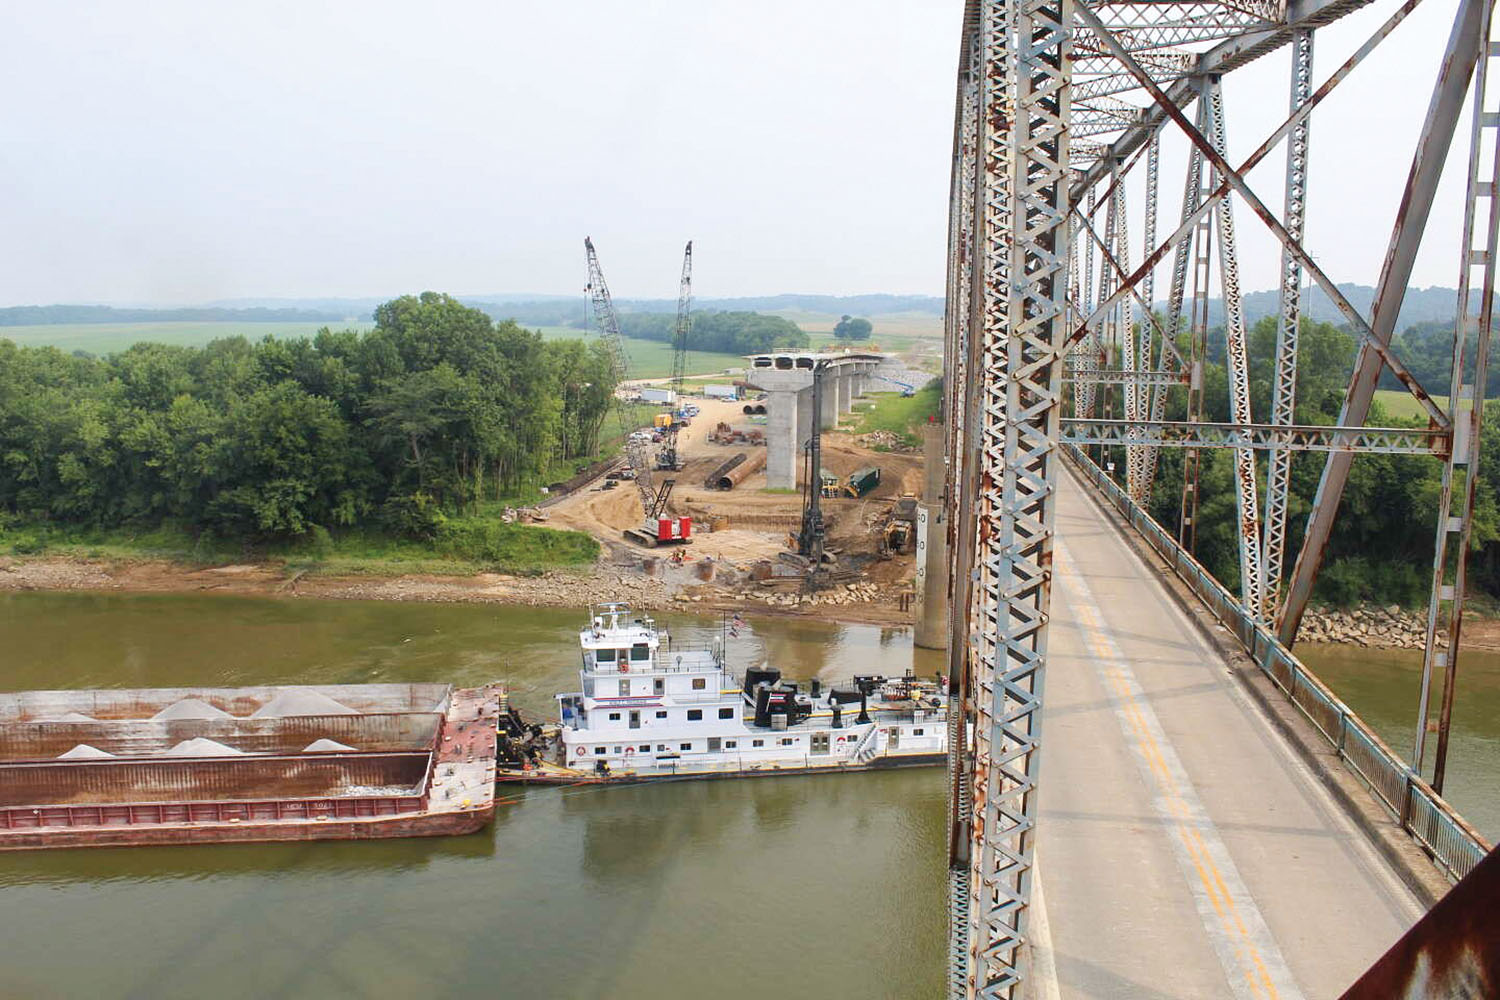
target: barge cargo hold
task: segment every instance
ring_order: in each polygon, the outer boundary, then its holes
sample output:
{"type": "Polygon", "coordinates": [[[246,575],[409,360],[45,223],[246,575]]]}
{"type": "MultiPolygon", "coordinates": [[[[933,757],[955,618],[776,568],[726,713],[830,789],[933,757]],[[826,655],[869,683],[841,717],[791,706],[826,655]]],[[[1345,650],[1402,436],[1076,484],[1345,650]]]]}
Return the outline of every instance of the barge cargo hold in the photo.
{"type": "Polygon", "coordinates": [[[0,850],[225,842],[354,839],[465,834],[479,830],[493,820],[496,719],[506,705],[500,686],[456,690],[445,684],[358,685],[21,692],[0,695],[0,850]]]}

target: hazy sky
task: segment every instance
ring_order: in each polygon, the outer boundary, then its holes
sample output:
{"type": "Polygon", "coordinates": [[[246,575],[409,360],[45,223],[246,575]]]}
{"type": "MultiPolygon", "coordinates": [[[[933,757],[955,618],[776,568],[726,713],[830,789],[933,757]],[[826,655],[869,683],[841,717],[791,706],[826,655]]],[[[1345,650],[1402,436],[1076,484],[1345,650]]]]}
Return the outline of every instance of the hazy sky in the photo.
{"type": "MultiPolygon", "coordinates": [[[[697,292],[705,297],[789,292],[942,294],[953,89],[961,0],[761,0],[757,2],[389,3],[10,3],[0,38],[0,192],[0,305],[70,301],[185,303],[246,296],[370,296],[412,291],[578,293],[583,283],[582,236],[592,234],[618,297],[673,297],[683,241],[695,239],[697,292]]],[[[1336,280],[1373,281],[1455,0],[1426,0],[1408,25],[1328,103],[1337,115],[1315,131],[1310,242],[1336,280]]],[[[1228,81],[1230,146],[1242,156],[1285,116],[1286,55],[1277,53],[1228,81]]],[[[1417,283],[1454,284],[1459,187],[1451,185],[1417,283]]],[[[1319,35],[1319,81],[1393,8],[1385,1],[1319,35]]],[[[1246,290],[1275,284],[1276,255],[1254,216],[1239,210],[1246,290]]],[[[1280,211],[1280,155],[1252,178],[1264,198],[1280,211]]],[[[1163,186],[1168,205],[1180,197],[1180,167],[1169,144],[1163,186]]]]}

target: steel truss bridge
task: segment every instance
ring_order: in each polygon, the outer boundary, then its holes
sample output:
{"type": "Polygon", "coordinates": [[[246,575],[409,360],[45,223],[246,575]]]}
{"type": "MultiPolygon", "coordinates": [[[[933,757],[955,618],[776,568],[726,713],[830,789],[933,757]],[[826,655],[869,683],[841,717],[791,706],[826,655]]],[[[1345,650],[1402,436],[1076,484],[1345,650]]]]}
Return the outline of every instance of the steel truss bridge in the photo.
{"type": "Polygon", "coordinates": [[[952,760],[950,770],[951,996],[1020,996],[1033,903],[1042,735],[1040,706],[1048,670],[1051,607],[1061,559],[1056,534],[1064,462],[1135,528],[1323,734],[1400,825],[1455,877],[1474,867],[1486,846],[1442,800],[1463,608],[1494,298],[1500,171],[1500,83],[1490,80],[1500,48],[1494,37],[1493,0],[1461,0],[1436,73],[1368,315],[1353,305],[1318,264],[1306,231],[1309,157],[1321,106],[1336,91],[1359,88],[1360,66],[1381,45],[1402,45],[1401,24],[1422,0],[1390,7],[1365,0],[1135,0],[969,0],[964,13],[957,80],[948,243],[945,402],[951,633],[952,760]],[[1354,456],[1362,451],[1429,456],[1442,467],[1415,749],[1410,762],[1395,756],[1304,670],[1290,651],[1322,561],[1354,456]],[[1450,384],[1424,387],[1390,349],[1392,335],[1450,149],[1467,163],[1450,384]],[[1304,426],[1294,422],[1304,284],[1320,288],[1358,338],[1358,354],[1336,426],[1304,426]],[[1240,285],[1236,222],[1268,230],[1279,253],[1280,294],[1269,413],[1251,413],[1250,352],[1240,285]],[[1291,52],[1283,121],[1239,163],[1229,160],[1223,78],[1277,49],[1291,52]],[[1240,583],[1231,594],[1191,558],[1204,448],[1232,450],[1240,583]],[[1211,282],[1222,296],[1230,422],[1205,421],[1203,394],[1211,282]],[[1369,5],[1386,18],[1342,64],[1314,68],[1317,30],[1369,5]],[[1299,550],[1287,553],[1290,464],[1297,451],[1323,454],[1321,479],[1299,550]],[[1145,514],[1164,448],[1183,448],[1180,531],[1175,537],[1145,514]],[[1366,426],[1378,378],[1388,369],[1428,418],[1422,429],[1366,426]],[[1275,206],[1258,195],[1246,175],[1269,156],[1285,164],[1284,192],[1275,206]],[[1162,195],[1163,142],[1185,147],[1186,171],[1162,195]],[[1109,475],[1088,456],[1124,454],[1122,476],[1109,475]],[[1186,396],[1186,420],[1165,420],[1169,392],[1186,396]],[[1428,704],[1438,704],[1435,746],[1429,746],[1428,704]]]}

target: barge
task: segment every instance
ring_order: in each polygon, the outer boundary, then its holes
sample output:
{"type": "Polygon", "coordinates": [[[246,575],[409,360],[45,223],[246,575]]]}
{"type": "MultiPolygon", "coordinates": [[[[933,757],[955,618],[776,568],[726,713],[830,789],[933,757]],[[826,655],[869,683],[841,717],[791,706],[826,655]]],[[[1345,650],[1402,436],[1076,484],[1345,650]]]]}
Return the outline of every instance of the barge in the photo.
{"type": "Polygon", "coordinates": [[[589,622],[580,632],[580,690],[557,695],[560,722],[532,726],[510,711],[500,721],[497,780],[551,783],[729,777],[800,773],[832,773],[900,766],[945,764],[948,745],[948,708],[937,684],[912,677],[855,676],[847,685],[789,681],[773,666],[750,668],[738,679],[727,670],[720,642],[703,649],[677,648],[652,618],[635,616],[625,603],[608,603],[590,609],[589,622]]]}
{"type": "Polygon", "coordinates": [[[463,834],[479,830],[494,818],[495,720],[505,710],[505,692],[498,686],[457,690],[446,684],[353,685],[21,692],[0,695],[0,849],[376,838],[463,834]]]}

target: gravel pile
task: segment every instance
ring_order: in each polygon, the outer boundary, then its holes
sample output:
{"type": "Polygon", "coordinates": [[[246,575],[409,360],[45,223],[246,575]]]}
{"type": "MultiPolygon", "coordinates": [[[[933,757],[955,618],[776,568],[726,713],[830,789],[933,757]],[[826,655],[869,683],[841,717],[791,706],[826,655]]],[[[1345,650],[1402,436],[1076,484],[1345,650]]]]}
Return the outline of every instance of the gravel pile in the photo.
{"type": "Polygon", "coordinates": [[[355,715],[360,713],[317,691],[303,688],[283,689],[271,700],[252,713],[251,718],[275,718],[292,716],[355,715]]]}
{"type": "Polygon", "coordinates": [[[173,703],[152,716],[152,721],[199,720],[229,718],[230,714],[196,698],[186,698],[173,703]]]}

